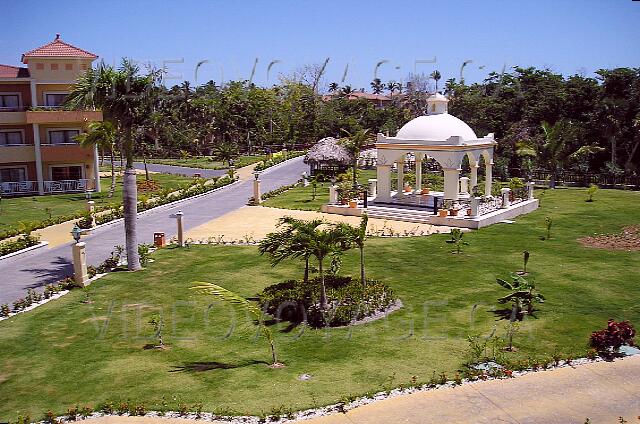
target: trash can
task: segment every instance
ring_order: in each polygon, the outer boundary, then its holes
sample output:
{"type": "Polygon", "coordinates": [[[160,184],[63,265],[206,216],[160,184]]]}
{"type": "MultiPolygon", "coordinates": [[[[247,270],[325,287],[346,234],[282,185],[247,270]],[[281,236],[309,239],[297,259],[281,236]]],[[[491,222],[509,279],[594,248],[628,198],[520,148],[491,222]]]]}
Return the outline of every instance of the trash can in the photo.
{"type": "Polygon", "coordinates": [[[154,235],[154,246],[158,248],[161,248],[166,246],[165,236],[165,232],[155,232],[154,235]]]}

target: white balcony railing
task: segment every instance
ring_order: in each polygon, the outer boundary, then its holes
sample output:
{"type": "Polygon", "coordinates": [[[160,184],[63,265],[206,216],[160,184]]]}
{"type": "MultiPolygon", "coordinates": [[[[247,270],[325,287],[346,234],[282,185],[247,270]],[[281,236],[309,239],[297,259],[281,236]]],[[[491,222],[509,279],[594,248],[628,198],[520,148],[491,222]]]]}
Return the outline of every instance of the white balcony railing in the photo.
{"type": "MultiPolygon", "coordinates": [[[[92,187],[93,179],[81,179],[77,180],[44,181],[44,194],[54,194],[80,192],[84,192],[88,190],[92,187]]],[[[19,182],[4,182],[0,183],[0,189],[3,196],[12,196],[27,195],[35,193],[38,193],[38,185],[37,181],[21,181],[19,182]]]]}

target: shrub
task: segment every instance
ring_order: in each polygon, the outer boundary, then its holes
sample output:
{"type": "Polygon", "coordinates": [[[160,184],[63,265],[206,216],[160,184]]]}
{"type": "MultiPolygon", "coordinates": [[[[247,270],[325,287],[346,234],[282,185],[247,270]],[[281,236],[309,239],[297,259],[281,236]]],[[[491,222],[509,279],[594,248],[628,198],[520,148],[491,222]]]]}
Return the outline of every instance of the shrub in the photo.
{"type": "Polygon", "coordinates": [[[39,242],[39,237],[26,234],[15,240],[0,243],[0,256],[7,255],[29,247],[37,245],[39,242]]]}
{"type": "Polygon", "coordinates": [[[0,317],[8,317],[10,313],[10,309],[8,304],[2,304],[0,307],[0,317]]]}
{"type": "Polygon", "coordinates": [[[592,333],[590,337],[590,345],[601,354],[607,355],[611,355],[616,353],[623,344],[634,345],[635,330],[629,321],[615,322],[614,320],[610,319],[605,329],[598,331],[592,333]]]}
{"type": "Polygon", "coordinates": [[[393,303],[395,299],[392,291],[387,285],[370,279],[365,286],[358,280],[347,277],[326,275],[325,282],[329,304],[329,309],[324,311],[319,307],[320,289],[320,278],[315,278],[307,283],[291,280],[267,287],[259,295],[259,302],[265,311],[279,319],[295,322],[302,322],[306,321],[309,326],[315,328],[346,325],[355,320],[359,320],[385,310],[393,303]]]}

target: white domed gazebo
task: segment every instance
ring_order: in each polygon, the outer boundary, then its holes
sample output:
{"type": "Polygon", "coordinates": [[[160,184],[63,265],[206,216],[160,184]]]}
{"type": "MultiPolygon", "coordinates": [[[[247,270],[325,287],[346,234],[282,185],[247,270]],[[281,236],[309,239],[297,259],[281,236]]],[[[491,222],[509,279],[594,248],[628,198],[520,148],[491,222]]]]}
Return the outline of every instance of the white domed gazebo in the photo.
{"type": "MultiPolygon", "coordinates": [[[[439,93],[427,98],[427,115],[418,117],[410,121],[401,128],[395,137],[388,137],[378,133],[376,145],[377,151],[377,192],[376,203],[392,203],[391,174],[393,164],[397,162],[398,178],[398,196],[404,195],[402,191],[404,180],[403,170],[405,156],[412,153],[415,157],[416,175],[415,192],[419,193],[422,188],[422,161],[426,156],[435,159],[442,167],[444,174],[444,199],[454,201],[460,198],[460,173],[464,155],[468,156],[471,167],[470,188],[463,186],[463,190],[472,190],[477,184],[477,174],[480,158],[484,157],[486,178],[484,194],[490,197],[492,186],[492,170],[495,141],[492,133],[479,139],[474,131],[463,121],[449,114],[447,109],[448,99],[439,93]]],[[[468,191],[461,193],[468,196],[468,191]]]]}

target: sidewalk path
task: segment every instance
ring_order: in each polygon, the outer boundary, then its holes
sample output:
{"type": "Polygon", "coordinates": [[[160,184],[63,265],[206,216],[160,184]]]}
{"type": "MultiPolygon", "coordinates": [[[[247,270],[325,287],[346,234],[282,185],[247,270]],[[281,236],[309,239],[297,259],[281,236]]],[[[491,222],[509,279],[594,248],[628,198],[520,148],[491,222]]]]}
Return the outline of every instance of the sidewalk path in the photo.
{"type": "MultiPolygon", "coordinates": [[[[465,423],[564,424],[583,424],[588,417],[593,424],[614,424],[621,416],[630,423],[638,423],[640,413],[640,355],[609,363],[602,362],[533,373],[507,380],[494,380],[400,396],[372,403],[349,411],[345,414],[336,414],[298,422],[308,424],[394,424],[398,423],[419,424],[465,423]]],[[[199,424],[203,421],[146,417],[116,417],[93,418],[91,424],[199,424]]]]}
{"type": "MultiPolygon", "coordinates": [[[[183,201],[175,205],[158,207],[138,215],[138,231],[139,243],[152,243],[154,232],[163,231],[169,239],[176,235],[176,221],[168,216],[181,210],[185,213],[184,221],[185,231],[244,206],[252,195],[252,182],[246,180],[200,197],[183,201]]],[[[37,249],[0,262],[0,304],[11,302],[25,295],[27,288],[38,288],[72,274],[71,253],[71,236],[68,243],[52,248],[37,249]]],[[[87,264],[97,265],[109,257],[115,245],[124,245],[124,226],[121,220],[94,230],[92,234],[82,238],[87,244],[87,264]]],[[[299,179],[302,172],[306,168],[300,156],[269,169],[262,174],[262,185],[265,192],[282,186],[291,184],[299,179]]]]}

